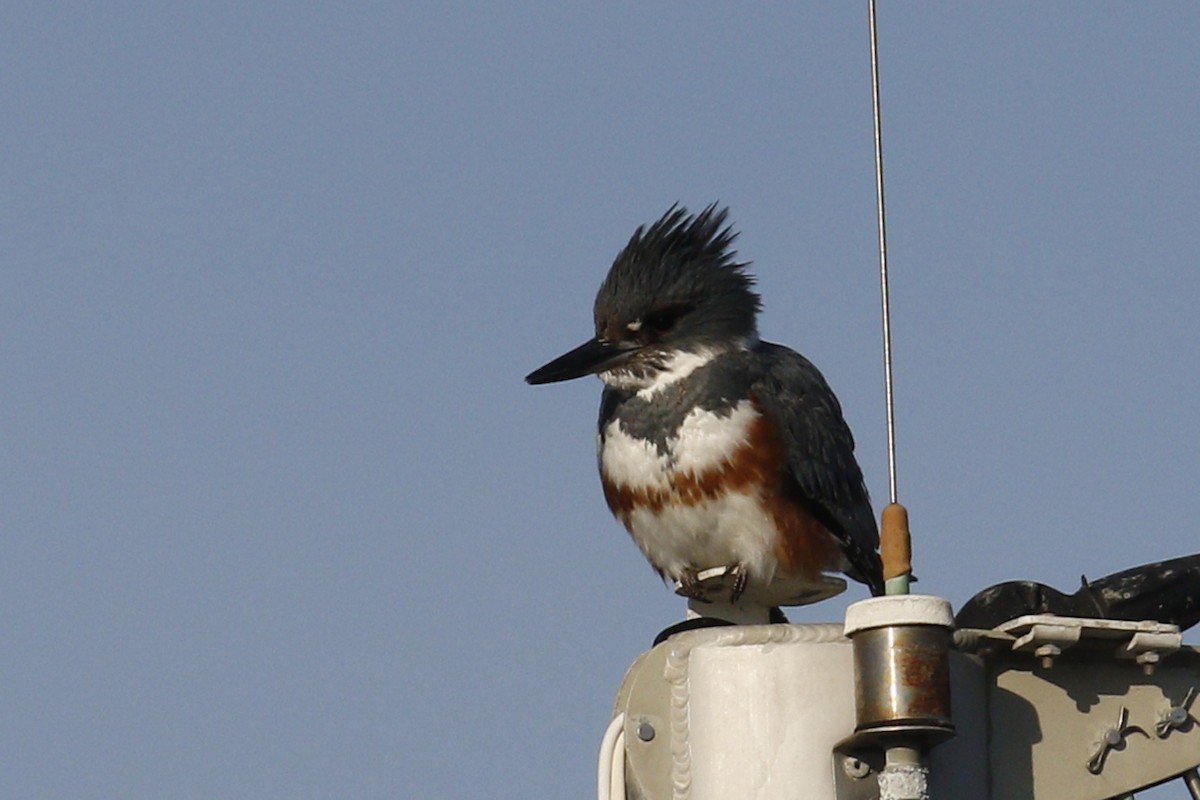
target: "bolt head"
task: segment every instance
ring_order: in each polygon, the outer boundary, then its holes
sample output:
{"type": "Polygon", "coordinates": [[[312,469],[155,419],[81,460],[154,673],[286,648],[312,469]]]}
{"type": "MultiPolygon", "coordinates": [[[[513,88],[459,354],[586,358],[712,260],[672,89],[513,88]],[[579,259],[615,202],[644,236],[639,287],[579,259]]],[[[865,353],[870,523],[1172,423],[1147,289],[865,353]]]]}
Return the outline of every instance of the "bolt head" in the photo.
{"type": "Polygon", "coordinates": [[[1057,656],[1061,655],[1062,651],[1060,647],[1052,643],[1048,643],[1040,646],[1034,651],[1034,655],[1039,658],[1042,667],[1048,669],[1052,667],[1057,656]]]}

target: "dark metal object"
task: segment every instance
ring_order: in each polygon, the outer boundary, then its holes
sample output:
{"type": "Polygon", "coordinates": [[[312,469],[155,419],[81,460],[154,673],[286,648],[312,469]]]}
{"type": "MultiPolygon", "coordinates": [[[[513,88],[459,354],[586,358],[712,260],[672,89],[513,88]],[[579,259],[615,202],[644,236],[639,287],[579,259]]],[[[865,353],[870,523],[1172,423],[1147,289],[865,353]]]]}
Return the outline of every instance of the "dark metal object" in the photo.
{"type": "Polygon", "coordinates": [[[1181,776],[1193,800],[1200,800],[1200,771],[1193,769],[1185,773],[1181,776]]]}
{"type": "Polygon", "coordinates": [[[896,625],[857,632],[853,637],[856,680],[857,733],[902,733],[907,738],[927,738],[936,743],[954,735],[950,704],[950,686],[947,654],[950,642],[950,631],[929,625],[896,625]]]}
{"type": "Polygon", "coordinates": [[[1075,594],[1068,595],[1046,585],[1029,581],[1011,581],[995,585],[978,593],[960,609],[955,621],[959,628],[991,629],[1004,622],[1029,614],[1052,614],[1075,617],[1137,621],[1147,620],[1176,625],[1183,631],[1200,622],[1200,553],[1170,560],[1142,565],[1092,581],[1082,578],[1082,586],[1075,594]]]}
{"type": "Polygon", "coordinates": [[[726,620],[712,617],[699,617],[685,620],[667,627],[656,636],[653,642],[653,646],[657,646],[671,637],[679,633],[711,627],[729,626],[735,624],[726,620]]]}

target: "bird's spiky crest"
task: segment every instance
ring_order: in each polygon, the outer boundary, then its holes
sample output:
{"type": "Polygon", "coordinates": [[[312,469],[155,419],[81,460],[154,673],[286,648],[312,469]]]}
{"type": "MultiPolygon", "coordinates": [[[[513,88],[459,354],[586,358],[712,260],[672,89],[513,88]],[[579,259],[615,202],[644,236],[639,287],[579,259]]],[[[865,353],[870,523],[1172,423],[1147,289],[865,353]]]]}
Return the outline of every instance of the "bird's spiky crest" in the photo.
{"type": "Polygon", "coordinates": [[[755,278],[744,270],[749,264],[737,261],[732,245],[738,234],[727,224],[728,210],[713,203],[694,216],[677,203],[649,227],[640,226],[615,260],[596,298],[595,316],[598,333],[614,322],[624,324],[662,307],[689,306],[696,310],[695,318],[704,320],[706,333],[718,337],[734,337],[754,334],[755,317],[761,305],[759,295],[752,290],[755,278]]]}

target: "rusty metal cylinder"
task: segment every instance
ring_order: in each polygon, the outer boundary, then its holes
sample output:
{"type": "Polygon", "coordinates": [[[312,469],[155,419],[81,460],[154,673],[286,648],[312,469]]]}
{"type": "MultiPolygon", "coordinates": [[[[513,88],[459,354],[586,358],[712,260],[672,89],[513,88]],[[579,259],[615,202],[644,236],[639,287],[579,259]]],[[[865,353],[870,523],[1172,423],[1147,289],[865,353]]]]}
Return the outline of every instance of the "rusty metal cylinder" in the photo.
{"type": "Polygon", "coordinates": [[[940,598],[917,595],[898,595],[874,598],[852,605],[846,613],[846,634],[853,642],[857,720],[856,733],[896,734],[933,743],[953,736],[949,667],[949,653],[953,623],[949,604],[940,598]]]}

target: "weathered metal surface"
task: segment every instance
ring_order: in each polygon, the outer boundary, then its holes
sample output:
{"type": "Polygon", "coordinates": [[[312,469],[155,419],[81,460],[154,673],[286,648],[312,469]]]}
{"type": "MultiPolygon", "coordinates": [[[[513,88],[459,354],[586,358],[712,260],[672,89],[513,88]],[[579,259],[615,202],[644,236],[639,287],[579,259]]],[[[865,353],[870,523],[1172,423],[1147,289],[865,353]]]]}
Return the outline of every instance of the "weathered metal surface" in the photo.
{"type": "Polygon", "coordinates": [[[892,626],[858,632],[854,637],[856,681],[857,731],[900,726],[910,731],[952,734],[950,687],[948,660],[950,633],[945,629],[933,626],[892,626]]]}

